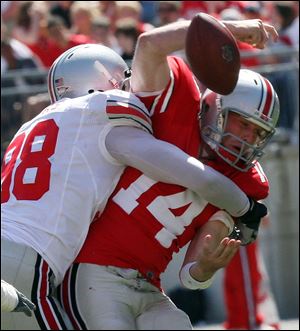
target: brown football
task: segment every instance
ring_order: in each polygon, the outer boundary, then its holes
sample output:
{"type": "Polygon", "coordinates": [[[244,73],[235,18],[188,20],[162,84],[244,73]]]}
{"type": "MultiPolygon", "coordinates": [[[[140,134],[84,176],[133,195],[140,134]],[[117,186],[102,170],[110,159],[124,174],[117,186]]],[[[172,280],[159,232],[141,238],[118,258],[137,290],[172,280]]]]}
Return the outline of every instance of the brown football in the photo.
{"type": "Polygon", "coordinates": [[[203,13],[198,13],[192,20],[187,32],[185,49],[188,62],[194,75],[208,88],[219,94],[226,95],[231,93],[235,88],[238,78],[240,67],[240,54],[235,39],[227,27],[210,15],[203,13]]]}

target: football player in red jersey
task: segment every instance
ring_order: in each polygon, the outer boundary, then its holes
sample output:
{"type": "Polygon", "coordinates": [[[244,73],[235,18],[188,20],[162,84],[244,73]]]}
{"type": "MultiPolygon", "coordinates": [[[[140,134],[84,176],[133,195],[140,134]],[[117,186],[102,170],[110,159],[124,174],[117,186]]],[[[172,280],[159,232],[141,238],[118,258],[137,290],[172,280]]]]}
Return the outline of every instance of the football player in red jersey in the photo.
{"type": "MultiPolygon", "coordinates": [[[[180,274],[183,284],[191,288],[204,288],[208,286],[215,271],[226,264],[238,248],[239,242],[226,237],[232,229],[233,221],[228,214],[209,204],[190,191],[178,186],[156,182],[133,168],[127,168],[100,218],[96,219],[92,225],[86,242],[64,282],[61,293],[64,297],[64,305],[76,328],[91,329],[190,329],[191,325],[187,316],[173,305],[160,289],[160,274],[164,271],[175,252],[192,240],[180,274]],[[67,294],[71,294],[72,302],[68,301],[67,294]]],[[[246,190],[247,194],[255,199],[264,198],[268,192],[268,183],[256,160],[261,156],[263,148],[273,134],[278,115],[278,102],[271,84],[256,73],[242,71],[237,101],[233,92],[229,100],[208,91],[202,102],[203,119],[211,119],[203,129],[202,137],[216,159],[210,163],[246,190]],[[206,104],[214,96],[214,119],[204,115],[206,104]],[[252,92],[250,105],[244,105],[252,88],[252,92]],[[228,108],[218,107],[224,101],[228,108]],[[209,143],[215,137],[215,146],[209,143]],[[234,129],[229,125],[235,120],[234,129]],[[215,130],[210,135],[211,125],[215,130]],[[247,130],[247,137],[241,134],[247,130]]],[[[135,92],[142,90],[148,92],[140,95],[150,110],[155,136],[174,144],[195,157],[199,157],[200,141],[198,116],[199,112],[200,93],[192,74],[182,60],[172,57],[166,59],[166,54],[182,46],[178,40],[184,39],[184,31],[175,30],[175,46],[171,47],[161,41],[167,36],[165,28],[157,36],[159,46],[153,55],[155,33],[148,33],[149,40],[141,37],[133,63],[133,74],[132,87],[135,92]]],[[[257,223],[249,223],[242,235],[242,242],[246,244],[255,239],[258,227],[257,223]]],[[[211,192],[220,188],[213,186],[211,192]]],[[[169,155],[161,155],[165,160],[169,155]]]]}

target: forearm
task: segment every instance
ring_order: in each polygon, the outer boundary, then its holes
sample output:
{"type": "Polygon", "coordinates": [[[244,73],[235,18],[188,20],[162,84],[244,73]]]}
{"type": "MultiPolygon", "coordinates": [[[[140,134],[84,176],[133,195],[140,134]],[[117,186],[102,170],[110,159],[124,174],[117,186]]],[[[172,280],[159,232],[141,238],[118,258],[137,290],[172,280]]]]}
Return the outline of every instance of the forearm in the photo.
{"type": "MultiPolygon", "coordinates": [[[[166,25],[149,31],[142,34],[139,39],[139,43],[144,45],[144,49],[156,56],[164,57],[176,51],[181,50],[185,48],[185,44],[186,36],[191,20],[183,20],[166,25]]],[[[246,34],[249,29],[248,21],[244,20],[240,20],[236,21],[219,21],[228,28],[235,38],[240,39],[245,38],[246,34]]],[[[248,32],[251,33],[252,31],[248,32]]]]}
{"type": "Polygon", "coordinates": [[[248,21],[244,20],[238,20],[236,21],[221,21],[228,29],[236,39],[240,41],[244,41],[248,35],[247,32],[249,29],[249,28],[245,23],[248,21]]]}
{"type": "Polygon", "coordinates": [[[196,262],[190,269],[190,273],[193,278],[199,281],[205,281],[213,276],[216,271],[220,268],[220,265],[216,265],[215,262],[209,259],[206,253],[205,238],[208,234],[211,236],[210,245],[210,251],[214,251],[218,247],[220,243],[229,233],[231,231],[228,225],[227,225],[221,220],[219,221],[215,220],[213,221],[209,221],[202,226],[195,237],[192,241],[187,250],[183,264],[184,265],[191,262],[196,262]]]}
{"type": "MultiPolygon", "coordinates": [[[[151,52],[156,55],[165,56],[170,54],[176,51],[181,50],[185,48],[185,44],[186,36],[191,20],[183,20],[166,25],[149,31],[142,34],[139,39],[140,43],[144,44],[149,53],[151,52]]],[[[254,27],[254,23],[258,24],[258,20],[238,20],[236,21],[220,21],[223,25],[227,27],[236,39],[243,39],[254,32],[250,28],[254,29],[258,31],[258,27],[254,27]]]]}
{"type": "Polygon", "coordinates": [[[149,47],[155,53],[160,55],[165,56],[171,53],[184,48],[185,46],[186,33],[191,22],[190,20],[183,20],[160,27],[149,31],[143,34],[140,39],[145,40],[149,47]]]}
{"type": "Polygon", "coordinates": [[[228,215],[223,211],[220,211],[215,214],[216,218],[212,218],[203,226],[197,232],[189,246],[180,272],[180,278],[183,285],[188,288],[193,289],[204,289],[210,286],[212,282],[214,274],[220,269],[226,266],[230,262],[240,245],[240,241],[228,238],[228,233],[231,227],[232,226],[225,221],[228,215]]]}
{"type": "Polygon", "coordinates": [[[264,48],[269,40],[277,41],[279,36],[274,26],[268,24],[259,19],[249,19],[251,20],[227,21],[223,21],[223,23],[230,31],[236,39],[242,42],[245,42],[257,48],[262,49],[264,48]]]}
{"type": "MultiPolygon", "coordinates": [[[[132,70],[131,87],[133,92],[152,92],[164,89],[169,80],[170,71],[167,60],[167,56],[177,51],[185,48],[185,42],[188,29],[191,22],[190,20],[185,20],[166,25],[149,31],[140,35],[138,39],[132,65],[132,70]]],[[[232,32],[235,33],[234,24],[228,23],[227,25],[231,27],[232,32]]]]}
{"type": "MultiPolygon", "coordinates": [[[[156,91],[165,87],[168,81],[169,75],[169,71],[166,56],[178,50],[184,49],[186,36],[191,20],[186,20],[173,23],[162,27],[156,28],[148,32],[142,34],[138,39],[135,54],[132,65],[133,72],[132,77],[132,88],[134,92],[156,91]]],[[[226,26],[237,40],[248,43],[258,48],[264,48],[268,39],[278,40],[278,34],[273,26],[265,23],[258,19],[251,20],[227,21],[221,21],[222,24],[226,26]]]]}
{"type": "Polygon", "coordinates": [[[236,252],[240,244],[239,241],[231,239],[231,240],[227,237],[228,231],[228,227],[221,221],[208,221],[196,234],[189,246],[185,257],[183,265],[180,271],[180,280],[184,286],[190,289],[204,289],[208,287],[212,284],[214,274],[221,268],[227,265],[236,252]]]}
{"type": "Polygon", "coordinates": [[[157,28],[156,28],[139,36],[136,47],[135,53],[132,64],[132,70],[131,87],[133,92],[149,92],[158,91],[164,89],[169,80],[170,71],[167,60],[167,55],[184,48],[186,34],[190,21],[181,21],[157,28]]]}
{"type": "Polygon", "coordinates": [[[146,175],[154,180],[172,184],[176,184],[190,189],[196,193],[202,198],[221,209],[226,209],[230,215],[237,216],[244,214],[249,209],[249,201],[245,193],[238,188],[232,181],[210,167],[205,165],[198,160],[190,156],[175,146],[163,141],[156,139],[142,130],[128,127],[116,127],[111,130],[106,139],[106,144],[108,152],[116,159],[120,162],[138,169],[146,175]]]}

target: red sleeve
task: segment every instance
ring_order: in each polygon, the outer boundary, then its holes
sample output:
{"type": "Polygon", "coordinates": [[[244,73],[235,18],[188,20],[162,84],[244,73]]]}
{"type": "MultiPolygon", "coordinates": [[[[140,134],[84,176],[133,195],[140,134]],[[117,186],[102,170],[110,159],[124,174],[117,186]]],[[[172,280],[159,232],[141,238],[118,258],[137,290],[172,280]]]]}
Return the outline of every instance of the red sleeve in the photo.
{"type": "MultiPolygon", "coordinates": [[[[156,112],[157,113],[159,112],[159,108],[160,108],[170,88],[173,83],[174,79],[174,75],[171,75],[171,76],[167,85],[163,90],[158,93],[153,92],[153,94],[149,93],[146,94],[148,95],[143,95],[140,93],[136,93],[136,94],[139,98],[145,105],[150,112],[152,114],[156,112]]],[[[168,57],[168,61],[171,71],[173,71],[175,62],[173,61],[171,57],[168,57]]]]}
{"type": "Polygon", "coordinates": [[[269,183],[267,178],[259,162],[256,162],[254,167],[252,167],[247,173],[241,172],[237,172],[235,176],[232,179],[247,195],[256,200],[265,199],[269,194],[269,183]]]}
{"type": "Polygon", "coordinates": [[[256,200],[265,199],[269,194],[269,184],[268,179],[263,170],[259,162],[255,162],[255,165],[246,172],[242,172],[235,169],[218,157],[216,160],[205,162],[205,163],[224,175],[230,179],[247,195],[256,200]]]}
{"type": "Polygon", "coordinates": [[[200,103],[200,91],[187,64],[180,58],[172,56],[167,57],[170,70],[170,79],[165,89],[160,92],[162,93],[145,96],[137,95],[150,111],[152,115],[163,113],[176,105],[176,116],[182,115],[183,121],[186,117],[185,109],[189,107],[195,108],[195,104],[200,103]]]}
{"type": "Polygon", "coordinates": [[[170,56],[168,59],[170,70],[170,79],[165,89],[150,102],[150,97],[148,100],[142,99],[149,111],[151,116],[154,135],[157,138],[168,142],[175,145],[192,156],[198,157],[200,139],[199,130],[199,123],[198,118],[200,102],[200,92],[193,75],[189,68],[181,58],[170,56]]]}
{"type": "Polygon", "coordinates": [[[153,110],[154,114],[157,113],[162,113],[167,111],[171,108],[175,108],[176,116],[181,116],[184,121],[186,117],[186,111],[191,108],[195,108],[193,102],[200,102],[200,92],[198,87],[194,79],[193,75],[191,71],[185,62],[180,58],[172,56],[168,56],[168,63],[171,71],[170,76],[170,80],[167,86],[157,101],[153,110]]]}

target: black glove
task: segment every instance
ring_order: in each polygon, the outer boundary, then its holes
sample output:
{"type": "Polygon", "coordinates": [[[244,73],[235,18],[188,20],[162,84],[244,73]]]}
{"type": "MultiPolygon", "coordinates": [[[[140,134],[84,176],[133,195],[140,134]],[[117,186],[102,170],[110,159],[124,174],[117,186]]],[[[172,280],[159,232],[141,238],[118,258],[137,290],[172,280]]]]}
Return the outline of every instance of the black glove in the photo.
{"type": "Polygon", "coordinates": [[[237,220],[244,224],[248,227],[254,230],[258,230],[260,222],[263,217],[267,215],[268,211],[266,206],[262,203],[256,201],[248,197],[250,202],[250,207],[248,211],[242,216],[238,217],[237,220]]]}
{"type": "Polygon", "coordinates": [[[18,291],[16,291],[16,292],[18,296],[18,303],[13,312],[24,312],[27,316],[31,317],[32,315],[32,310],[35,310],[36,308],[36,307],[25,295],[18,291]]]}
{"type": "Polygon", "coordinates": [[[233,230],[229,236],[230,239],[240,240],[241,242],[241,246],[245,246],[250,244],[256,240],[258,232],[258,230],[252,229],[248,227],[243,223],[239,221],[237,221],[235,225],[233,230]]]}
{"type": "Polygon", "coordinates": [[[250,202],[250,207],[246,214],[242,216],[237,218],[234,229],[233,230],[229,237],[235,239],[241,240],[241,245],[244,246],[249,244],[256,240],[261,219],[267,215],[268,211],[266,206],[262,203],[257,202],[249,198],[250,202]]]}

